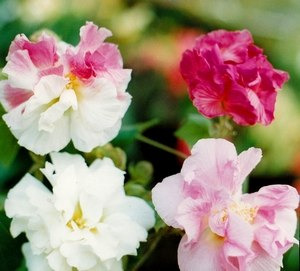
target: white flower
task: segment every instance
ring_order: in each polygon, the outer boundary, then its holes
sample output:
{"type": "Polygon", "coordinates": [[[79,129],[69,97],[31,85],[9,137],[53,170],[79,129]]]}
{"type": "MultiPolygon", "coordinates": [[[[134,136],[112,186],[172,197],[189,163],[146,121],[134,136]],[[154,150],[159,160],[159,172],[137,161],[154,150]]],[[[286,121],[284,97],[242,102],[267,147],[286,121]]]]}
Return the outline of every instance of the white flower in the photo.
{"type": "Polygon", "coordinates": [[[11,232],[14,237],[24,231],[30,243],[23,245],[23,251],[27,261],[27,265],[30,271],[35,271],[38,264],[46,265],[49,270],[62,271],[71,271],[73,267],[80,271],[84,270],[95,271],[122,270],[121,259],[124,255],[136,255],[140,242],[147,240],[147,230],[154,226],[154,212],[141,198],[126,196],[123,188],[124,172],[115,167],[111,159],[96,160],[88,167],[81,156],[64,153],[51,153],[52,164],[48,162],[42,171],[53,187],[53,193],[40,182],[28,174],[8,193],[8,197],[5,203],[5,209],[7,216],[12,218],[11,232]]]}

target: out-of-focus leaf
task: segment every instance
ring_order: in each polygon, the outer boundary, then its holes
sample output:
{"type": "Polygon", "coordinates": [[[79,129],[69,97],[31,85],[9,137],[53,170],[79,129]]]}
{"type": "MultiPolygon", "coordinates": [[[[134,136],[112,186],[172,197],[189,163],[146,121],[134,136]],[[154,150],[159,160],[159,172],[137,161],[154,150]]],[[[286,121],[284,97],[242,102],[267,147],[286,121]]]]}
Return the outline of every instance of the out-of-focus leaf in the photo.
{"type": "Polygon", "coordinates": [[[175,133],[176,136],[186,141],[190,147],[192,146],[201,138],[209,137],[211,128],[212,126],[211,121],[205,118],[202,115],[193,113],[188,115],[187,119],[183,124],[175,133]]]}
{"type": "Polygon", "coordinates": [[[140,184],[144,186],[147,186],[150,182],[152,178],[153,172],[153,167],[151,163],[147,161],[139,161],[138,163],[134,165],[130,165],[128,169],[130,176],[130,180],[136,183],[140,184]]]}
{"type": "Polygon", "coordinates": [[[16,271],[27,271],[28,269],[27,270],[26,266],[24,258],[20,266],[16,271]]]}
{"type": "Polygon", "coordinates": [[[6,271],[15,270],[19,267],[22,259],[22,255],[20,249],[21,244],[22,242],[21,238],[13,239],[9,231],[10,220],[5,216],[4,211],[0,211],[0,234],[1,238],[0,247],[0,270],[6,271]]]}
{"type": "Polygon", "coordinates": [[[17,154],[19,149],[19,144],[18,146],[17,141],[15,138],[11,133],[9,129],[5,123],[2,118],[2,116],[4,113],[3,109],[0,105],[0,156],[0,164],[1,164],[5,167],[7,167],[12,163],[15,158],[17,154]]]}
{"type": "Polygon", "coordinates": [[[132,144],[135,139],[137,135],[142,133],[148,129],[158,124],[160,120],[156,119],[151,119],[153,120],[146,121],[146,122],[129,125],[123,125],[117,137],[113,140],[113,144],[120,146],[124,146],[132,144]]]}

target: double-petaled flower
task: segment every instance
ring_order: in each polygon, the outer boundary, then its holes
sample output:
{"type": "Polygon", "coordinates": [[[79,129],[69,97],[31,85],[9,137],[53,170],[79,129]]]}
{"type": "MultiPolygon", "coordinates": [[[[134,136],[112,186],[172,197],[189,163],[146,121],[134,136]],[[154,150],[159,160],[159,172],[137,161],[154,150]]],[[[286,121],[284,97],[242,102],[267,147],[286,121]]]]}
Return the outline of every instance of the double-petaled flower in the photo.
{"type": "Polygon", "coordinates": [[[298,205],[299,197],[295,189],[287,185],[272,185],[261,188],[258,192],[251,194],[242,194],[242,183],[253,168],[257,165],[261,158],[261,150],[252,148],[237,155],[234,145],[223,139],[204,139],[198,141],[192,150],[191,156],[186,159],[180,173],[166,178],[152,190],[153,202],[158,213],[168,225],[184,230],[185,234],[180,243],[178,251],[178,261],[181,271],[216,270],[224,270],[228,271],[241,270],[254,271],[279,270],[282,263],[282,255],[297,241],[294,237],[297,221],[295,209],[298,205]]]}
{"type": "Polygon", "coordinates": [[[117,271],[123,270],[121,258],[125,255],[136,255],[140,242],[146,241],[148,231],[154,224],[154,212],[145,201],[136,197],[126,196],[124,190],[124,172],[115,167],[112,161],[108,158],[95,160],[88,168],[81,156],[64,153],[51,153],[52,163],[47,163],[42,172],[48,179],[52,187],[52,192],[28,173],[8,194],[8,198],[5,202],[5,209],[7,216],[12,218],[10,233],[15,237],[24,231],[30,243],[23,244],[23,252],[25,256],[27,268],[31,271],[71,271],[75,269],[79,271],[117,271]]]}
{"type": "Polygon", "coordinates": [[[123,69],[122,57],[116,45],[104,41],[107,37],[111,36],[111,32],[104,28],[99,28],[92,23],[88,23],[80,29],[80,42],[76,47],[57,40],[53,37],[44,33],[34,42],[28,40],[25,35],[18,35],[11,44],[7,58],[7,63],[3,70],[8,78],[0,83],[0,97],[3,105],[7,111],[3,118],[17,139],[19,144],[36,153],[44,155],[52,151],[58,151],[64,148],[71,140],[77,149],[86,152],[91,151],[95,146],[103,145],[113,139],[118,133],[121,125],[121,121],[131,101],[131,96],[125,91],[131,76],[131,70],[123,69]]]}
{"type": "Polygon", "coordinates": [[[251,35],[247,30],[231,32],[223,30],[218,30],[199,37],[196,41],[195,47],[191,50],[186,50],[183,55],[180,67],[181,73],[188,85],[189,89],[189,93],[194,105],[200,113],[209,118],[227,115],[233,118],[236,123],[242,125],[252,125],[258,123],[265,125],[270,124],[274,118],[274,111],[277,92],[289,78],[288,73],[274,69],[263,53],[262,49],[254,45],[251,35]]]}

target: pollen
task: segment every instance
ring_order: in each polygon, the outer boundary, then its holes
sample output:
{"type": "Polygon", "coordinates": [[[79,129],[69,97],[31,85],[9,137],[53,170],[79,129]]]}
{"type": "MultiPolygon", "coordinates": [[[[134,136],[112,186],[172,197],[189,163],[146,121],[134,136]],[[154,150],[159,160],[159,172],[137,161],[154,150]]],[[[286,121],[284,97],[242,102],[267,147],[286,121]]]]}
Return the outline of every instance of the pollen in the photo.
{"type": "Polygon", "coordinates": [[[80,85],[81,85],[79,80],[76,75],[72,74],[74,73],[70,73],[65,76],[65,77],[69,79],[69,83],[66,86],[67,89],[73,89],[76,93],[80,87],[80,85]]]}
{"type": "Polygon", "coordinates": [[[254,222],[255,217],[257,213],[257,207],[254,207],[246,203],[242,202],[237,203],[233,202],[229,207],[229,209],[238,215],[242,218],[247,222],[251,224],[254,222]]]}
{"type": "Polygon", "coordinates": [[[85,218],[84,220],[83,215],[81,207],[79,203],[76,204],[72,218],[68,221],[67,225],[70,229],[74,230],[74,222],[78,228],[81,229],[85,228],[86,227],[85,222],[86,224],[85,218]]]}

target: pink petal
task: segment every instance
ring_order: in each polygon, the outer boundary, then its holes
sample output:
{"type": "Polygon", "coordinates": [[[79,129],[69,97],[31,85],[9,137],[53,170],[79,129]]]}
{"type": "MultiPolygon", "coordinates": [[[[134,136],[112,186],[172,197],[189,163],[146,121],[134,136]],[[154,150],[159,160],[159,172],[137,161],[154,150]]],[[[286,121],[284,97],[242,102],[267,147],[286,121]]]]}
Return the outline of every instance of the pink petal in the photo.
{"type": "Polygon", "coordinates": [[[205,230],[201,235],[197,243],[188,243],[186,235],[182,238],[178,248],[178,261],[179,267],[181,271],[193,271],[206,270],[223,271],[224,261],[222,250],[223,240],[219,239],[216,235],[209,230],[205,230]]]}
{"type": "Polygon", "coordinates": [[[248,266],[249,270],[254,271],[279,271],[281,270],[282,262],[282,256],[278,256],[277,258],[274,258],[267,254],[258,244],[254,243],[252,247],[252,249],[255,254],[254,260],[253,258],[252,261],[248,263],[248,266]]]}
{"type": "Polygon", "coordinates": [[[58,60],[58,56],[56,52],[56,50],[55,39],[46,35],[42,35],[39,41],[35,43],[31,42],[25,42],[23,46],[23,49],[28,51],[30,57],[34,65],[39,68],[47,68],[53,66],[56,61],[58,60]]]}
{"type": "Polygon", "coordinates": [[[296,189],[291,186],[287,185],[271,185],[263,187],[257,192],[257,193],[255,201],[256,201],[257,206],[263,207],[276,208],[276,209],[281,208],[286,208],[295,209],[298,207],[299,201],[299,196],[296,189]]]}
{"type": "Polygon", "coordinates": [[[80,42],[78,46],[80,52],[86,52],[88,51],[92,53],[98,49],[101,44],[106,38],[111,36],[113,34],[108,29],[104,28],[99,28],[94,24],[91,22],[87,22],[86,25],[81,27],[80,30],[80,42]]]}
{"type": "Polygon", "coordinates": [[[182,228],[176,221],[175,219],[177,215],[177,211],[179,204],[183,201],[184,197],[183,190],[183,185],[184,183],[182,179],[181,174],[177,174],[166,178],[162,182],[157,184],[152,190],[152,200],[156,210],[161,217],[167,225],[172,226],[176,228],[182,228]]]}
{"type": "Polygon", "coordinates": [[[202,139],[195,144],[191,151],[192,155],[185,160],[181,172],[184,178],[184,180],[190,183],[194,180],[201,183],[205,186],[213,187],[215,190],[220,189],[225,189],[228,191],[236,191],[236,183],[235,178],[238,169],[237,164],[237,154],[233,144],[223,139],[202,139]]]}
{"type": "Polygon", "coordinates": [[[239,183],[242,184],[242,183],[246,178],[249,174],[256,166],[260,161],[262,156],[262,152],[261,149],[255,148],[252,147],[245,151],[244,151],[238,155],[239,169],[240,167],[239,178],[239,183]]]}
{"type": "Polygon", "coordinates": [[[187,237],[188,237],[187,242],[190,242],[191,240],[196,241],[199,237],[202,232],[207,226],[207,219],[211,206],[210,202],[205,202],[200,199],[194,200],[190,198],[186,198],[177,208],[177,213],[176,220],[180,226],[184,229],[187,237]]]}

